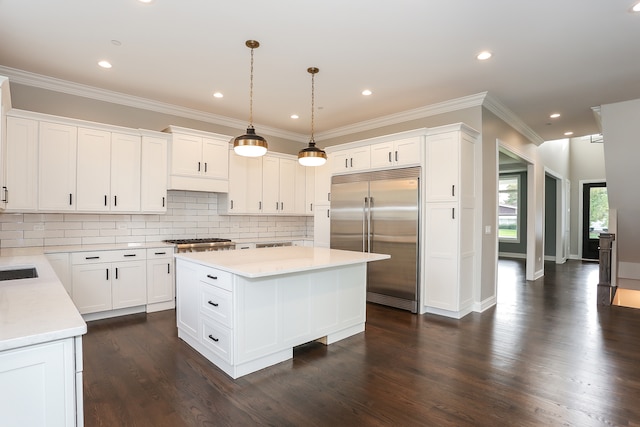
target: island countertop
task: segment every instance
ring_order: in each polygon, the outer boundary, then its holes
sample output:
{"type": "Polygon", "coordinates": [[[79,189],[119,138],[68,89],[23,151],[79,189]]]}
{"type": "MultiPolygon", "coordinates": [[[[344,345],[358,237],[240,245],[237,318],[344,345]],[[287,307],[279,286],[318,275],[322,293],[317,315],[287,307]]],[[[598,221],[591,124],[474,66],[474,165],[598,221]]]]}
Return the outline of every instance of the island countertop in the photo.
{"type": "Polygon", "coordinates": [[[22,255],[20,256],[0,256],[0,269],[34,266],[39,277],[35,278],[0,281],[0,351],[86,334],[87,326],[44,255],[22,255]]]}
{"type": "Polygon", "coordinates": [[[249,278],[257,278],[341,266],[381,260],[390,258],[390,255],[349,251],[315,247],[296,247],[278,247],[257,249],[184,253],[175,254],[175,257],[249,278]]]}

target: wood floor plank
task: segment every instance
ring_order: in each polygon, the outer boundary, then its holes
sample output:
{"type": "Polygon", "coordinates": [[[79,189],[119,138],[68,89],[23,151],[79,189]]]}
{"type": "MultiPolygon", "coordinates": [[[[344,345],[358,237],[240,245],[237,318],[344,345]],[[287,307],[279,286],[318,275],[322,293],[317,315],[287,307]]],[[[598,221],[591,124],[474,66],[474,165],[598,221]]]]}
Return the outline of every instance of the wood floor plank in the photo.
{"type": "Polygon", "coordinates": [[[473,313],[459,320],[430,315],[418,315],[369,303],[366,332],[327,346],[313,342],[296,348],[292,359],[233,381],[177,337],[175,310],[90,322],[84,341],[84,382],[85,424],[89,426],[332,426],[640,426],[640,309],[596,306],[597,264],[570,261],[562,265],[545,263],[545,277],[534,282],[525,282],[523,261],[501,260],[499,266],[498,305],[482,313],[473,313]]]}

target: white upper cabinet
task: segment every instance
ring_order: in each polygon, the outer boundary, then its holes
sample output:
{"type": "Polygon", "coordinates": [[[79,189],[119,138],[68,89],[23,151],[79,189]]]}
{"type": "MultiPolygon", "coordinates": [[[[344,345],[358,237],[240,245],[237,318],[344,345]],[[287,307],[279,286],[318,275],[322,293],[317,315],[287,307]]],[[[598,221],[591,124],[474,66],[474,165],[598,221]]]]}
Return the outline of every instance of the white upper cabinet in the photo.
{"type": "Polygon", "coordinates": [[[169,189],[220,192],[228,193],[228,150],[231,137],[172,126],[165,130],[172,133],[170,156],[169,189]]]}
{"type": "Polygon", "coordinates": [[[369,145],[340,150],[333,152],[330,157],[331,170],[333,174],[347,173],[369,169],[370,167],[370,161],[371,151],[369,145]]]}
{"type": "Polygon", "coordinates": [[[263,213],[278,214],[295,214],[296,167],[297,162],[292,159],[280,158],[269,155],[263,157],[263,177],[262,181],[263,191],[263,213]]]}
{"type": "Polygon", "coordinates": [[[418,165],[421,163],[421,156],[420,147],[421,137],[414,137],[395,141],[389,141],[371,145],[371,168],[395,167],[399,166],[418,165]]]}
{"type": "Polygon", "coordinates": [[[141,201],[141,137],[138,135],[130,135],[126,134],[112,133],[111,146],[111,197],[110,210],[116,212],[133,212],[140,211],[141,201]]]}
{"type": "Polygon", "coordinates": [[[7,210],[24,212],[37,210],[37,189],[38,165],[37,161],[38,141],[38,121],[14,117],[7,117],[6,157],[11,160],[5,164],[6,173],[3,197],[6,201],[4,206],[7,210]]]}
{"type": "Polygon", "coordinates": [[[141,147],[141,191],[140,195],[141,211],[146,212],[156,212],[161,213],[166,212],[167,184],[167,172],[168,158],[167,154],[168,144],[168,136],[162,135],[155,135],[148,131],[144,131],[142,136],[141,147]]]}
{"type": "Polygon", "coordinates": [[[76,169],[77,127],[69,125],[42,121],[39,127],[39,165],[38,206],[39,210],[54,211],[74,211],[76,207],[76,169]]]}

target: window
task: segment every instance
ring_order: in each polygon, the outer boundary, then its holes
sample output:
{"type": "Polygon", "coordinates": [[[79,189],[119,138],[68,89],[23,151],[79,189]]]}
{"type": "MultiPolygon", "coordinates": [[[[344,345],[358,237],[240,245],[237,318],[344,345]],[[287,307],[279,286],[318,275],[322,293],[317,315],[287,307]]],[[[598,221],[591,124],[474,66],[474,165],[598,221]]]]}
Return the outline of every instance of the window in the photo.
{"type": "Polygon", "coordinates": [[[499,200],[498,225],[498,236],[501,241],[515,242],[519,242],[520,228],[519,204],[520,190],[520,175],[501,175],[499,179],[498,202],[499,200]]]}

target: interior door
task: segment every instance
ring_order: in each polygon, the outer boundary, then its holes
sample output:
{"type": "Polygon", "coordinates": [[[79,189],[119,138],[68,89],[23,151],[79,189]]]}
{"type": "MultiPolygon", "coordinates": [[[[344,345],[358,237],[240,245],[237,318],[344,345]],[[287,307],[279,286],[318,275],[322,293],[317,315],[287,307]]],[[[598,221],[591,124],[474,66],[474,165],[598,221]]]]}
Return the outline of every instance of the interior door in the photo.
{"type": "Polygon", "coordinates": [[[585,183],[583,186],[583,218],[582,241],[582,259],[599,259],[599,234],[602,232],[608,232],[608,214],[609,210],[606,185],[605,181],[596,183],[585,183]]]}

